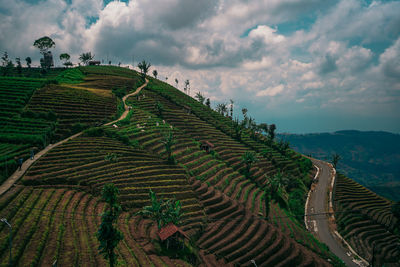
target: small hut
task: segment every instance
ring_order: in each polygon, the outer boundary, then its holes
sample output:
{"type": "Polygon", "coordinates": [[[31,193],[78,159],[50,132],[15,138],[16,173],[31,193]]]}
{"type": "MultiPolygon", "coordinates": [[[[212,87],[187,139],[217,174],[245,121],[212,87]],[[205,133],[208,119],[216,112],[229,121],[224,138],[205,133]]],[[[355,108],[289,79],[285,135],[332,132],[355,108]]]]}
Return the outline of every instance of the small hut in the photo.
{"type": "Polygon", "coordinates": [[[163,227],[158,231],[158,235],[162,242],[166,242],[167,248],[167,250],[170,246],[173,247],[179,247],[179,243],[183,249],[185,243],[185,239],[189,239],[188,235],[173,223],[169,223],[169,224],[163,227]]]}
{"type": "Polygon", "coordinates": [[[212,151],[214,147],[214,146],[211,142],[207,141],[204,141],[201,145],[201,149],[205,150],[208,153],[212,151]]]}
{"type": "Polygon", "coordinates": [[[90,61],[88,62],[89,66],[101,65],[100,64],[102,63],[99,61],[90,61]]]}

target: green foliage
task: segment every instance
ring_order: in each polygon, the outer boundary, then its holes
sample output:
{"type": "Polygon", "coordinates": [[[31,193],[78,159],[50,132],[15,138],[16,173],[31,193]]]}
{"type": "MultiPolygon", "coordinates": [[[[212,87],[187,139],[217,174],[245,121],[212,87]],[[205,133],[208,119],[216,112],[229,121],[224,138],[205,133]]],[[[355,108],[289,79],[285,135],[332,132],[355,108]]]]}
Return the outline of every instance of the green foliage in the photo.
{"type": "Polygon", "coordinates": [[[142,61],[137,64],[139,65],[137,65],[141,72],[143,79],[144,79],[151,66],[151,64],[146,62],[147,61],[143,60],[142,61]]]}
{"type": "Polygon", "coordinates": [[[93,59],[95,55],[92,55],[91,52],[85,52],[87,53],[83,53],[79,56],[79,60],[85,65],[88,65],[89,61],[93,59]]]}
{"type": "Polygon", "coordinates": [[[123,238],[122,234],[116,227],[118,217],[121,211],[121,207],[118,202],[118,196],[119,192],[118,188],[113,185],[115,184],[107,184],[103,187],[102,194],[102,200],[108,204],[108,210],[102,214],[102,221],[99,229],[97,233],[97,239],[99,240],[100,244],[98,249],[105,259],[109,261],[110,266],[112,267],[116,264],[117,255],[114,251],[118,244],[123,238]]]}
{"type": "Polygon", "coordinates": [[[172,147],[176,142],[176,140],[174,139],[172,131],[167,132],[169,133],[164,133],[163,137],[161,141],[164,145],[167,155],[167,157],[168,161],[173,162],[174,162],[174,158],[172,156],[172,147]]]}
{"type": "Polygon", "coordinates": [[[60,73],[56,78],[57,82],[60,83],[74,84],[83,82],[83,80],[85,76],[81,71],[79,68],[71,68],[73,69],[68,69],[60,73]]]}
{"type": "Polygon", "coordinates": [[[163,114],[164,109],[163,105],[158,101],[157,101],[154,106],[155,110],[156,110],[156,114],[160,117],[162,117],[162,112],[163,114]]]}
{"type": "Polygon", "coordinates": [[[158,229],[161,229],[165,224],[172,223],[179,226],[181,220],[182,214],[182,209],[181,211],[182,206],[179,200],[177,201],[174,199],[168,199],[166,202],[162,199],[158,200],[155,191],[154,193],[150,188],[149,192],[149,196],[151,201],[151,205],[143,207],[143,209],[135,214],[145,217],[149,218],[153,220],[157,223],[158,229]]]}
{"type": "Polygon", "coordinates": [[[117,97],[121,99],[126,95],[126,88],[118,87],[112,89],[112,93],[117,97]]]}
{"type": "MultiPolygon", "coordinates": [[[[299,216],[304,216],[304,211],[305,201],[306,199],[304,191],[301,189],[294,189],[289,195],[289,199],[288,204],[291,212],[299,216]]],[[[302,217],[295,217],[299,220],[301,220],[302,217]]]]}
{"type": "Polygon", "coordinates": [[[242,155],[241,159],[242,163],[244,163],[246,165],[245,174],[247,176],[249,176],[251,167],[254,162],[255,164],[258,160],[256,153],[255,153],[251,151],[247,151],[242,155]]]}
{"type": "Polygon", "coordinates": [[[48,51],[48,49],[55,47],[55,43],[50,37],[46,36],[40,38],[36,40],[35,39],[33,46],[38,48],[42,54],[43,54],[48,51]]]}
{"type": "Polygon", "coordinates": [[[335,153],[332,155],[332,159],[331,161],[333,165],[334,168],[336,169],[338,163],[341,158],[339,154],[335,153]]]}
{"type": "Polygon", "coordinates": [[[107,153],[104,158],[104,160],[112,162],[116,162],[118,161],[118,157],[116,153],[107,153]]]}

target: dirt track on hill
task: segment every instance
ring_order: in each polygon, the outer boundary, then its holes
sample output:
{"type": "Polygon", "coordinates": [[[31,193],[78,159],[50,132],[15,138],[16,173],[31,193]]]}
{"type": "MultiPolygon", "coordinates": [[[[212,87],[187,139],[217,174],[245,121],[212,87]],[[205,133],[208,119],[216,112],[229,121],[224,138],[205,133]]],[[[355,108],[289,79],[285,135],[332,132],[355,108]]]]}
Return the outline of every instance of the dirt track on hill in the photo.
{"type": "MultiPolygon", "coordinates": [[[[20,170],[17,169],[0,187],[0,196],[2,195],[16,183],[26,172],[33,163],[40,158],[49,151],[54,148],[64,143],[81,135],[84,132],[82,131],[56,143],[57,144],[50,144],[42,150],[36,154],[33,160],[29,159],[25,160],[20,170]]],[[[117,120],[104,124],[104,126],[111,125],[119,121],[125,119],[129,112],[129,108],[125,102],[128,97],[133,96],[137,94],[148,84],[147,78],[145,84],[144,84],[137,88],[135,92],[129,94],[124,96],[122,100],[124,104],[125,111],[117,120]]]]}

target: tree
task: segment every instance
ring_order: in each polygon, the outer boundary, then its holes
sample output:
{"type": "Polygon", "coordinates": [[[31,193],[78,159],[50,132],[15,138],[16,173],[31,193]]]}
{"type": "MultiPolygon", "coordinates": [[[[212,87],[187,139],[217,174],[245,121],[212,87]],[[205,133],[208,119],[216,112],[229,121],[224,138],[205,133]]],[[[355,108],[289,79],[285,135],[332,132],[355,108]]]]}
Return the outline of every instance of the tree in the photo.
{"type": "Polygon", "coordinates": [[[102,200],[108,204],[108,210],[102,214],[102,221],[99,229],[97,233],[97,237],[100,243],[99,250],[101,254],[103,254],[104,258],[109,261],[110,266],[112,267],[116,264],[116,260],[117,256],[114,251],[118,244],[123,238],[122,234],[115,226],[117,222],[118,217],[121,211],[121,206],[119,205],[118,198],[119,191],[117,187],[114,186],[114,184],[107,184],[103,187],[102,194],[102,200]]]}
{"type": "Polygon", "coordinates": [[[153,70],[153,75],[157,80],[158,71],[157,70],[153,70]]]}
{"type": "Polygon", "coordinates": [[[157,101],[154,106],[157,114],[158,116],[162,117],[162,114],[164,110],[163,105],[158,101],[157,101]]]}
{"type": "Polygon", "coordinates": [[[333,165],[334,168],[336,169],[338,163],[341,158],[339,154],[335,153],[332,155],[332,159],[331,161],[333,165]]]}
{"type": "Polygon", "coordinates": [[[246,166],[245,171],[245,175],[248,176],[249,176],[251,167],[253,163],[257,162],[259,160],[254,152],[247,151],[242,155],[241,159],[242,163],[244,163],[246,166]]]}
{"type": "Polygon", "coordinates": [[[267,182],[266,184],[269,189],[271,198],[272,198],[284,205],[286,205],[283,195],[284,195],[285,186],[288,184],[289,181],[286,176],[285,178],[279,170],[275,175],[271,177],[267,177],[267,182]]]}
{"type": "Polygon", "coordinates": [[[210,101],[210,100],[208,97],[206,101],[206,106],[209,108],[211,108],[210,104],[211,106],[210,101]]]}
{"type": "Polygon", "coordinates": [[[137,64],[139,65],[137,65],[141,72],[143,79],[145,78],[151,66],[151,64],[146,62],[147,61],[143,60],[142,61],[137,64]]]}
{"type": "Polygon", "coordinates": [[[201,93],[202,92],[197,92],[195,96],[196,99],[202,104],[204,104],[205,98],[201,93]]]}
{"type": "Polygon", "coordinates": [[[91,52],[85,52],[87,53],[82,53],[79,58],[79,59],[84,65],[88,65],[89,64],[89,60],[90,62],[94,57],[96,55],[92,55],[91,52]]]}
{"type": "Polygon", "coordinates": [[[259,128],[263,131],[264,131],[265,134],[269,133],[268,132],[268,128],[269,130],[268,126],[269,125],[265,123],[261,123],[260,125],[259,123],[259,128]]]}
{"type": "Polygon", "coordinates": [[[16,66],[18,74],[21,75],[22,73],[22,69],[21,60],[18,56],[16,59],[17,68],[16,66]]]}
{"type": "Polygon", "coordinates": [[[9,53],[5,52],[4,53],[1,59],[2,59],[2,64],[3,68],[2,71],[3,76],[5,76],[9,75],[14,67],[14,65],[10,59],[9,60],[8,54],[9,53]]]}
{"type": "Polygon", "coordinates": [[[233,108],[234,102],[231,98],[230,101],[230,115],[232,119],[233,117],[233,108]]]}
{"type": "Polygon", "coordinates": [[[275,137],[276,124],[275,126],[275,124],[271,124],[268,129],[268,135],[270,140],[273,141],[275,137]]]}
{"type": "Polygon", "coordinates": [[[63,65],[67,67],[72,65],[72,63],[68,60],[70,59],[70,55],[67,53],[62,53],[64,54],[60,54],[59,59],[60,57],[60,60],[64,61],[63,64],[63,65]]]}
{"type": "Polygon", "coordinates": [[[187,90],[189,95],[190,95],[190,82],[188,79],[185,81],[185,85],[184,90],[186,94],[187,90]]]}
{"type": "Polygon", "coordinates": [[[52,56],[51,51],[47,51],[51,48],[55,47],[55,43],[50,37],[46,36],[44,36],[34,41],[34,42],[33,46],[38,48],[43,56],[42,60],[41,58],[40,60],[41,66],[43,70],[44,71],[54,65],[52,56]]]}
{"type": "Polygon", "coordinates": [[[172,152],[172,147],[176,142],[176,141],[173,136],[173,134],[170,130],[168,133],[164,134],[163,139],[160,141],[164,144],[167,155],[167,157],[168,161],[172,162],[173,161],[172,152]]]}
{"type": "Polygon", "coordinates": [[[33,46],[38,48],[41,51],[39,52],[43,55],[46,54],[49,49],[55,47],[55,43],[50,37],[46,36],[40,38],[36,40],[35,39],[33,46]]]}
{"type": "Polygon", "coordinates": [[[149,218],[157,223],[158,230],[160,229],[165,225],[172,222],[173,224],[178,225],[180,224],[182,215],[181,204],[179,200],[177,201],[174,199],[170,199],[166,201],[162,199],[158,200],[155,191],[154,193],[150,188],[149,193],[151,204],[152,205],[143,207],[143,209],[134,215],[138,215],[149,218]]]}
{"type": "Polygon", "coordinates": [[[219,103],[221,104],[217,104],[216,109],[216,111],[222,115],[225,115],[225,112],[227,112],[227,105],[224,103],[219,103]]]}
{"type": "Polygon", "coordinates": [[[179,82],[177,78],[175,78],[176,88],[178,88],[178,82],[179,82]]]}
{"type": "Polygon", "coordinates": [[[30,70],[31,66],[32,61],[30,57],[26,57],[25,60],[27,65],[30,70]]]}

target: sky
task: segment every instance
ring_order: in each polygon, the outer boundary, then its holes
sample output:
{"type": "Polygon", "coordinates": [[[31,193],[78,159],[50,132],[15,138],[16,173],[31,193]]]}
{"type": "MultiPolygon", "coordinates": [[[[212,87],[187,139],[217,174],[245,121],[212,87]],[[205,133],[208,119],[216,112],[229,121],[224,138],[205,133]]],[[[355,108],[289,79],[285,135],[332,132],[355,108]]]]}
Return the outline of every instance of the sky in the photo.
{"type": "Polygon", "coordinates": [[[159,78],[175,85],[175,77],[179,81],[178,88],[182,90],[186,79],[190,81],[192,97],[198,91],[211,100],[212,105],[234,101],[234,116],[241,118],[241,108],[247,108],[250,116],[256,119],[257,123],[276,123],[278,132],[302,133],[335,131],[347,129],[366,130],[380,130],[400,133],[400,1],[340,0],[130,0],[123,1],[82,0],[0,0],[0,53],[7,51],[11,58],[30,56],[37,65],[41,56],[32,43],[41,36],[50,36],[57,45],[52,51],[56,59],[62,53],[70,53],[73,63],[78,63],[79,54],[91,51],[97,60],[111,60],[113,64],[132,65],[144,59],[152,64],[151,71],[157,69],[159,78]]]}

